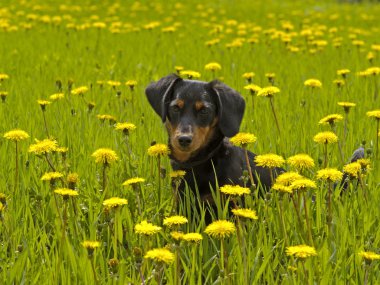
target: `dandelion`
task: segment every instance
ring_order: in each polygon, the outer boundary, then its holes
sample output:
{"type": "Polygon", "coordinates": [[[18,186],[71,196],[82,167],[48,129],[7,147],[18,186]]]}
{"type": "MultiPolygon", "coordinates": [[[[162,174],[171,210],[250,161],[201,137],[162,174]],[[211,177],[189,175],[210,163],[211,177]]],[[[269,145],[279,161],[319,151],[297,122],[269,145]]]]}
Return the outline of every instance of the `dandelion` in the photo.
{"type": "Polygon", "coordinates": [[[220,70],[221,70],[221,65],[219,63],[215,62],[212,62],[205,65],[205,70],[213,71],[214,72],[220,70]]]}
{"type": "Polygon", "coordinates": [[[299,154],[292,156],[287,159],[287,163],[291,166],[295,168],[300,171],[313,168],[315,166],[314,161],[309,155],[305,154],[299,154]]]}
{"type": "Polygon", "coordinates": [[[135,232],[135,233],[144,235],[149,236],[156,234],[162,230],[162,228],[153,224],[148,222],[145,220],[138,224],[136,224],[134,228],[135,232]]]}
{"type": "Polygon", "coordinates": [[[255,157],[255,161],[257,165],[257,166],[261,166],[267,168],[272,168],[281,167],[285,162],[284,158],[278,155],[274,154],[266,154],[262,155],[258,155],[255,157]]]}
{"type": "Polygon", "coordinates": [[[351,71],[348,69],[339,69],[341,70],[337,70],[337,75],[339,75],[343,77],[344,78],[348,77],[347,76],[351,71]]]}
{"type": "Polygon", "coordinates": [[[182,66],[175,66],[175,69],[178,75],[180,75],[180,72],[184,70],[184,67],[182,66]]]}
{"type": "Polygon", "coordinates": [[[288,171],[290,172],[286,172],[282,173],[276,178],[275,183],[278,184],[286,186],[290,186],[290,184],[296,180],[303,178],[303,176],[296,172],[294,172],[288,171]]]}
{"type": "Polygon", "coordinates": [[[95,158],[95,162],[108,165],[118,160],[118,157],[115,151],[112,150],[107,148],[101,148],[97,150],[91,155],[91,156],[95,158]]]}
{"type": "Polygon", "coordinates": [[[332,81],[334,82],[333,83],[339,88],[345,85],[345,81],[341,79],[336,79],[332,81]]]}
{"type": "Polygon", "coordinates": [[[41,178],[41,181],[49,181],[52,186],[53,186],[56,180],[62,178],[63,176],[63,174],[59,172],[49,172],[45,173],[41,178]]]}
{"type": "Polygon", "coordinates": [[[176,212],[178,207],[179,199],[179,187],[181,183],[182,180],[186,174],[186,171],[180,170],[176,170],[178,171],[173,171],[170,173],[170,177],[172,181],[173,199],[173,211],[176,212]]]}
{"type": "Polygon", "coordinates": [[[240,208],[238,209],[232,209],[232,212],[235,216],[244,218],[253,220],[257,220],[258,218],[256,211],[249,209],[244,208],[240,208]]]}
{"type": "Polygon", "coordinates": [[[255,73],[253,72],[247,72],[243,74],[242,77],[247,80],[248,83],[251,83],[253,78],[255,75],[255,73]]]}
{"type": "Polygon", "coordinates": [[[320,80],[316,79],[309,79],[305,81],[304,80],[304,85],[310,87],[314,89],[315,88],[321,88],[322,86],[322,84],[320,80]]]}
{"type": "Polygon", "coordinates": [[[135,80],[130,80],[126,81],[125,85],[129,87],[131,91],[134,91],[135,86],[137,85],[137,81],[135,80]]]}
{"type": "Polygon", "coordinates": [[[60,100],[64,98],[64,94],[62,93],[55,93],[57,94],[53,94],[49,96],[49,99],[53,100],[51,101],[56,101],[60,100]]]}
{"type": "Polygon", "coordinates": [[[118,208],[120,206],[127,205],[128,203],[127,199],[117,197],[113,197],[108,199],[107,199],[102,202],[103,206],[107,209],[118,208]]]}
{"type": "Polygon", "coordinates": [[[114,89],[122,84],[121,83],[121,82],[118,81],[108,80],[106,83],[114,89]]]}
{"type": "Polygon", "coordinates": [[[37,139],[35,144],[30,145],[29,150],[29,151],[38,155],[49,153],[56,150],[57,148],[57,142],[54,140],[49,139],[45,139],[41,141],[38,140],[37,139]]]}
{"type": "MultiPolygon", "coordinates": [[[[220,263],[219,263],[221,267],[220,270],[225,273],[225,263],[224,259],[228,257],[225,257],[224,246],[224,238],[228,237],[235,233],[236,229],[235,224],[226,220],[218,220],[213,222],[207,226],[204,232],[208,235],[213,238],[219,239],[220,241],[220,263]]],[[[227,261],[226,264],[228,264],[227,261]]]]}
{"type": "Polygon", "coordinates": [[[86,86],[82,86],[71,90],[71,94],[74,95],[78,95],[82,96],[86,93],[88,92],[89,88],[86,86]]]}
{"type": "Polygon", "coordinates": [[[125,181],[124,181],[122,185],[125,186],[134,185],[136,184],[145,182],[145,179],[143,178],[137,177],[133,177],[135,178],[131,178],[125,181]]]}
{"type": "Polygon", "coordinates": [[[135,130],[136,128],[137,127],[134,124],[130,123],[125,122],[127,123],[117,123],[115,126],[115,130],[119,130],[123,131],[124,134],[128,135],[129,133],[130,132],[135,130]]]}
{"type": "Polygon", "coordinates": [[[9,75],[2,73],[0,73],[0,83],[5,80],[9,79],[9,75]]]}
{"type": "Polygon", "coordinates": [[[359,179],[360,177],[360,173],[362,169],[362,167],[360,163],[358,162],[353,162],[348,164],[343,167],[343,171],[348,174],[351,179],[359,179]]]}
{"type": "Polygon", "coordinates": [[[150,259],[155,261],[159,263],[164,263],[168,265],[174,262],[175,258],[175,255],[169,250],[165,248],[157,248],[155,249],[149,250],[144,257],[146,259],[150,259]]]}
{"type": "Polygon", "coordinates": [[[343,116],[339,114],[333,114],[326,116],[319,121],[319,124],[328,124],[333,127],[336,122],[343,120],[343,116]]]}
{"type": "Polygon", "coordinates": [[[348,114],[350,110],[350,108],[355,107],[356,105],[355,103],[349,102],[339,102],[337,103],[338,105],[343,107],[346,114],[348,114]]]}
{"type": "Polygon", "coordinates": [[[245,155],[245,157],[247,168],[249,174],[251,185],[252,186],[254,185],[254,181],[252,173],[252,171],[249,159],[247,147],[249,143],[250,144],[256,142],[257,138],[253,134],[247,133],[239,133],[230,139],[230,140],[232,144],[243,147],[245,155]]]}
{"type": "Polygon", "coordinates": [[[265,73],[265,76],[272,85],[274,85],[274,80],[276,76],[276,74],[274,73],[265,73]]]}
{"type": "Polygon", "coordinates": [[[168,226],[170,228],[174,226],[179,226],[188,223],[188,219],[186,217],[180,216],[172,216],[164,219],[163,224],[164,226],[168,226]]]}
{"type": "Polygon", "coordinates": [[[2,101],[2,103],[5,103],[5,101],[8,95],[8,92],[2,91],[0,91],[0,97],[2,101]]]}
{"type": "Polygon", "coordinates": [[[79,179],[79,175],[76,173],[70,173],[68,174],[66,179],[68,183],[68,187],[69,189],[73,189],[73,190],[75,189],[75,185],[77,184],[79,179]]]}
{"type": "Polygon", "coordinates": [[[262,88],[260,86],[253,84],[249,84],[245,86],[244,85],[244,89],[249,90],[251,94],[252,95],[253,95],[259,92],[262,88]]]}
{"type": "Polygon", "coordinates": [[[262,97],[266,97],[270,99],[270,103],[272,111],[276,124],[278,131],[280,134],[280,129],[278,120],[276,114],[274,106],[274,95],[280,92],[280,90],[278,87],[272,86],[268,86],[270,87],[264,87],[260,89],[257,93],[257,96],[262,97]]]}
{"type": "Polygon", "coordinates": [[[361,251],[357,254],[366,260],[367,261],[380,260],[380,254],[374,253],[376,252],[368,251],[361,251]]]}
{"type": "Polygon", "coordinates": [[[176,170],[178,171],[173,171],[170,173],[170,177],[173,179],[179,178],[183,178],[186,174],[186,171],[180,170],[176,170]]]}
{"type": "Polygon", "coordinates": [[[100,247],[100,242],[96,241],[95,241],[86,240],[81,243],[84,248],[87,249],[88,253],[88,256],[92,256],[95,249],[100,247]]]}
{"type": "Polygon", "coordinates": [[[170,234],[170,235],[174,240],[178,241],[182,240],[182,239],[184,235],[184,233],[183,232],[173,231],[170,234]]]}
{"type": "Polygon", "coordinates": [[[198,243],[203,239],[202,235],[198,233],[187,233],[182,236],[182,240],[184,240],[184,241],[197,244],[198,243]]]}
{"type": "Polygon", "coordinates": [[[289,256],[295,256],[295,257],[303,259],[314,256],[317,256],[317,253],[314,247],[309,246],[305,245],[299,245],[295,246],[290,246],[286,248],[286,254],[289,256]]]}
{"type": "Polygon", "coordinates": [[[336,134],[332,132],[328,131],[324,132],[321,132],[314,136],[313,139],[316,142],[324,145],[324,152],[325,156],[324,165],[326,167],[328,162],[327,157],[327,145],[332,143],[336,143],[338,140],[338,138],[336,134]]]}
{"type": "Polygon", "coordinates": [[[68,199],[70,197],[74,197],[79,195],[77,191],[71,189],[65,188],[59,188],[55,190],[54,189],[54,194],[55,193],[62,196],[64,199],[68,199]]]}
{"type": "Polygon", "coordinates": [[[241,196],[245,194],[249,194],[250,192],[249,188],[238,186],[240,185],[225,185],[221,187],[220,186],[220,191],[225,194],[235,196],[241,196]]]}
{"type": "Polygon", "coordinates": [[[307,189],[314,189],[317,187],[314,181],[311,180],[306,178],[300,178],[302,179],[298,179],[294,181],[293,181],[289,187],[294,191],[295,190],[303,191],[307,189]]]}
{"type": "Polygon", "coordinates": [[[223,239],[235,233],[236,229],[234,224],[231,222],[224,220],[217,220],[207,226],[204,232],[212,238],[223,239]]]}
{"type": "Polygon", "coordinates": [[[98,114],[96,117],[102,121],[102,122],[107,121],[109,121],[110,125],[111,125],[117,121],[117,120],[114,116],[107,114],[98,114]]]}
{"type": "Polygon", "coordinates": [[[196,79],[201,77],[201,74],[199,72],[188,70],[182,70],[181,72],[180,70],[180,75],[184,77],[187,77],[189,79],[196,79]]]}

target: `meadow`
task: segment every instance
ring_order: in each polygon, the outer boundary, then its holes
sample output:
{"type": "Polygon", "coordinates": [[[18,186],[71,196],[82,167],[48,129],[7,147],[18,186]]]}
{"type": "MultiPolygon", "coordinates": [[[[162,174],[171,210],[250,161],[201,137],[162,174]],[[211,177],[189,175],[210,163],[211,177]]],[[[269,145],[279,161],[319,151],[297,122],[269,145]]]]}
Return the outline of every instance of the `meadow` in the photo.
{"type": "Polygon", "coordinates": [[[351,4],[334,1],[165,1],[79,1],[5,0],[0,3],[0,282],[4,284],[380,284],[379,182],[380,156],[378,147],[380,114],[380,6],[371,2],[351,4]],[[147,84],[171,73],[179,73],[182,77],[208,81],[218,79],[240,92],[246,101],[246,109],[240,132],[254,134],[257,140],[243,146],[257,154],[275,154],[281,157],[275,161],[291,174],[262,197],[258,197],[258,188],[252,188],[242,204],[243,197],[223,194],[217,186],[213,191],[218,210],[213,217],[229,227],[212,229],[205,219],[205,212],[192,209],[200,201],[187,188],[185,201],[176,204],[176,187],[182,182],[180,173],[172,173],[167,153],[153,147],[167,145],[167,134],[164,126],[147,101],[144,91],[147,84]],[[229,201],[250,210],[251,216],[245,219],[228,210],[229,201]],[[362,146],[366,157],[355,164],[349,164],[352,152],[362,146]],[[344,171],[347,175],[347,190],[338,185],[344,171]],[[278,87],[266,94],[260,91],[269,86],[278,87]]]}

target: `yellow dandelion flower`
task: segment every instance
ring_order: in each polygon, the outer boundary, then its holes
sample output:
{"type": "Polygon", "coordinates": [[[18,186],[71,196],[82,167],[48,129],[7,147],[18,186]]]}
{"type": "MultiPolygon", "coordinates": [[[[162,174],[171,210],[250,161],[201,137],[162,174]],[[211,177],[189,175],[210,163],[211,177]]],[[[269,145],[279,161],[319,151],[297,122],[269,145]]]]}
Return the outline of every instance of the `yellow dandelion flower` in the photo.
{"type": "Polygon", "coordinates": [[[136,234],[141,234],[149,236],[149,235],[153,235],[161,231],[162,229],[162,228],[146,221],[147,220],[145,220],[140,223],[135,225],[134,229],[136,234]]]}
{"type": "Polygon", "coordinates": [[[179,73],[184,70],[184,67],[182,66],[175,66],[175,69],[177,73],[179,73]]]}
{"type": "Polygon", "coordinates": [[[58,179],[63,177],[63,174],[59,172],[48,172],[44,174],[41,178],[42,181],[49,181],[58,179]]]}
{"type": "Polygon", "coordinates": [[[101,148],[97,150],[91,155],[91,156],[95,158],[95,162],[98,163],[106,164],[107,165],[113,162],[118,160],[118,157],[115,151],[112,150],[107,148],[101,148]]]}
{"type": "Polygon", "coordinates": [[[84,248],[89,249],[95,249],[100,247],[100,242],[96,241],[95,241],[86,240],[81,243],[84,248]]]}
{"type": "Polygon", "coordinates": [[[277,183],[275,183],[273,184],[271,189],[272,189],[279,192],[284,193],[291,193],[289,194],[293,193],[293,191],[291,187],[289,186],[287,186],[283,184],[277,183]]]}
{"type": "Polygon", "coordinates": [[[9,79],[9,75],[2,73],[0,73],[0,82],[5,81],[3,80],[9,79]]]}
{"type": "Polygon", "coordinates": [[[338,140],[338,138],[336,134],[332,132],[328,131],[324,132],[321,132],[314,136],[313,139],[316,142],[321,144],[325,144],[336,143],[338,140]]]}
{"type": "Polygon", "coordinates": [[[244,73],[242,76],[243,78],[247,80],[251,80],[255,75],[255,73],[253,72],[246,72],[248,73],[244,73]]]}
{"type": "Polygon", "coordinates": [[[108,80],[106,83],[112,87],[114,88],[121,85],[121,82],[118,81],[108,80]]]}
{"type": "Polygon", "coordinates": [[[136,86],[138,82],[135,80],[130,80],[126,81],[125,85],[127,86],[132,90],[133,90],[135,86],[136,86]]]}
{"type": "Polygon", "coordinates": [[[322,86],[322,84],[320,80],[316,79],[309,79],[305,81],[304,84],[306,86],[314,88],[321,88],[322,86]]]}
{"type": "Polygon", "coordinates": [[[169,264],[173,263],[175,259],[175,255],[169,250],[165,248],[158,248],[150,250],[149,250],[144,257],[146,259],[150,259],[160,263],[164,263],[169,265],[169,264]]]}
{"type": "Polygon", "coordinates": [[[230,195],[236,196],[240,196],[244,194],[250,194],[250,192],[249,188],[245,187],[242,187],[238,185],[225,185],[221,187],[220,186],[220,191],[225,194],[230,195]]]}
{"type": "Polygon", "coordinates": [[[315,164],[313,158],[306,154],[298,154],[293,156],[292,156],[287,159],[287,163],[291,166],[299,170],[303,170],[313,168],[315,164]]]}
{"type": "Polygon", "coordinates": [[[7,198],[5,194],[0,192],[0,203],[4,205],[6,204],[6,200],[7,198]]]}
{"type": "Polygon", "coordinates": [[[64,94],[62,93],[55,93],[57,94],[53,94],[49,96],[49,100],[50,99],[54,101],[56,101],[64,98],[64,94]]]}
{"type": "Polygon", "coordinates": [[[317,179],[333,182],[337,182],[342,180],[343,174],[342,172],[334,168],[326,168],[318,171],[317,172],[317,179]]]}
{"type": "Polygon", "coordinates": [[[368,251],[362,251],[357,254],[366,260],[369,261],[377,260],[380,260],[380,254],[374,253],[376,252],[368,251]]]}
{"type": "Polygon", "coordinates": [[[233,223],[226,220],[217,220],[207,226],[204,232],[211,237],[214,238],[222,239],[231,235],[235,233],[236,229],[235,225],[233,223]]]}
{"type": "Polygon", "coordinates": [[[337,75],[340,75],[344,77],[351,72],[349,69],[340,69],[338,70],[337,71],[337,75]]]}
{"type": "Polygon", "coordinates": [[[134,185],[136,184],[145,182],[145,179],[143,178],[137,177],[133,177],[135,178],[131,178],[125,181],[124,181],[122,185],[125,186],[134,185]]]}
{"type": "Polygon", "coordinates": [[[169,227],[176,226],[188,223],[188,219],[186,217],[182,216],[172,216],[164,219],[163,224],[164,225],[169,227]]]}
{"type": "Polygon", "coordinates": [[[182,170],[176,170],[178,171],[173,171],[170,173],[170,177],[173,179],[181,178],[185,176],[186,174],[186,172],[182,170]]]}
{"type": "Polygon", "coordinates": [[[125,199],[117,197],[114,197],[107,199],[103,201],[102,205],[107,209],[116,208],[120,206],[127,205],[128,203],[127,199],[125,199]]]}
{"type": "Polygon", "coordinates": [[[342,79],[337,79],[333,80],[333,82],[336,86],[337,84],[337,87],[341,87],[345,85],[345,81],[342,79]]]}
{"type": "Polygon", "coordinates": [[[351,108],[356,106],[356,104],[351,102],[339,102],[337,103],[340,107],[341,105],[344,109],[345,113],[348,113],[350,109],[351,108]]]}
{"type": "Polygon", "coordinates": [[[277,176],[275,183],[278,184],[286,186],[290,186],[293,181],[304,178],[303,176],[296,172],[294,172],[288,171],[290,172],[285,172],[277,176]]]}
{"type": "Polygon", "coordinates": [[[95,28],[102,29],[106,28],[107,24],[106,26],[106,23],[102,22],[95,22],[91,25],[95,28]]]}
{"type": "Polygon", "coordinates": [[[134,124],[130,123],[117,123],[115,126],[115,130],[120,130],[124,132],[128,132],[132,131],[136,129],[136,126],[134,124]]]}
{"type": "Polygon", "coordinates": [[[380,73],[380,67],[369,67],[371,68],[367,68],[365,72],[369,75],[379,75],[380,73]]]}
{"type": "Polygon", "coordinates": [[[360,163],[358,162],[353,162],[348,164],[343,167],[343,171],[348,174],[351,178],[359,178],[360,173],[362,169],[362,167],[360,163]]]}
{"type": "Polygon", "coordinates": [[[147,152],[149,156],[157,157],[160,156],[168,155],[171,152],[166,144],[156,144],[148,148],[147,152]]]}
{"type": "Polygon", "coordinates": [[[317,253],[314,247],[309,246],[305,245],[298,245],[296,246],[290,246],[286,248],[286,254],[289,256],[294,256],[298,258],[302,258],[303,259],[312,256],[317,256],[317,253]]]}
{"type": "Polygon", "coordinates": [[[201,240],[203,240],[203,238],[201,234],[197,233],[187,233],[182,236],[182,240],[186,241],[187,242],[196,243],[200,243],[201,240]]]}
{"type": "Polygon", "coordinates": [[[74,184],[78,182],[79,177],[78,173],[70,173],[68,174],[66,179],[68,183],[74,183],[74,184]]]}
{"type": "Polygon", "coordinates": [[[8,92],[4,91],[0,91],[0,97],[3,103],[4,102],[5,102],[6,99],[8,95],[8,92]]]}
{"type": "Polygon", "coordinates": [[[45,154],[52,152],[56,150],[58,146],[57,145],[57,141],[49,139],[45,139],[41,141],[40,141],[36,139],[36,143],[29,146],[29,148],[28,152],[30,152],[34,153],[38,155],[45,154]]]}
{"type": "Polygon", "coordinates": [[[189,79],[196,79],[201,77],[201,74],[199,72],[188,70],[182,70],[181,72],[180,70],[180,75],[184,77],[187,77],[189,79]]]}
{"type": "Polygon", "coordinates": [[[301,178],[303,179],[300,179],[293,181],[289,187],[294,191],[294,190],[298,190],[303,191],[307,189],[313,189],[317,188],[316,184],[315,182],[311,180],[306,178],[301,178]]]}
{"type": "Polygon", "coordinates": [[[46,100],[37,100],[37,103],[42,107],[44,107],[50,104],[51,104],[51,102],[46,100]]]}
{"type": "Polygon", "coordinates": [[[74,197],[79,195],[77,191],[71,189],[65,188],[59,188],[55,190],[54,189],[54,193],[58,194],[64,197],[65,198],[74,197]]]}
{"type": "Polygon", "coordinates": [[[14,129],[14,130],[9,131],[5,133],[3,137],[9,140],[15,141],[18,142],[26,139],[29,138],[29,134],[22,130],[18,129],[14,129]]]}
{"type": "Polygon", "coordinates": [[[368,111],[366,114],[368,117],[373,118],[377,120],[380,120],[380,110],[375,110],[371,111],[368,111]]]}
{"type": "Polygon", "coordinates": [[[277,87],[273,86],[267,86],[269,87],[264,87],[259,90],[257,94],[257,96],[264,97],[271,97],[275,94],[279,93],[280,91],[281,90],[277,87]]]}
{"type": "Polygon", "coordinates": [[[365,171],[366,171],[370,170],[370,166],[371,162],[370,159],[361,158],[363,159],[359,159],[355,162],[358,162],[361,166],[361,168],[365,171]]]}
{"type": "Polygon", "coordinates": [[[88,92],[89,88],[86,86],[83,86],[76,88],[72,90],[71,89],[71,94],[74,95],[82,95],[88,92]]]}
{"type": "Polygon", "coordinates": [[[184,235],[184,233],[182,232],[174,231],[170,233],[170,235],[173,239],[178,241],[181,240],[184,235]]]}
{"type": "Polygon", "coordinates": [[[271,81],[272,80],[276,77],[276,74],[274,73],[265,73],[265,77],[267,77],[267,79],[271,81]]]}
{"type": "Polygon", "coordinates": [[[259,92],[262,88],[259,86],[254,84],[251,84],[244,86],[244,89],[248,90],[253,93],[255,93],[259,92]]]}
{"type": "Polygon", "coordinates": [[[256,142],[257,139],[255,135],[250,133],[239,133],[234,136],[235,137],[230,138],[230,142],[234,145],[239,146],[246,147],[248,144],[256,142]]]}
{"type": "Polygon", "coordinates": [[[285,162],[284,158],[281,156],[274,154],[265,154],[263,155],[257,155],[255,158],[255,162],[257,166],[261,166],[267,168],[272,168],[281,167],[285,162]]]}
{"type": "Polygon", "coordinates": [[[98,114],[96,117],[101,120],[104,121],[106,120],[110,122],[110,123],[115,122],[117,121],[115,117],[111,115],[107,114],[98,114]]]}
{"type": "Polygon", "coordinates": [[[243,208],[239,208],[241,209],[232,209],[232,213],[236,216],[245,218],[253,220],[257,220],[258,218],[256,211],[249,209],[243,208]]]}
{"type": "Polygon", "coordinates": [[[207,64],[206,63],[205,68],[206,70],[213,71],[221,70],[221,65],[219,63],[215,62],[212,62],[207,64]]]}
{"type": "Polygon", "coordinates": [[[343,120],[343,116],[339,114],[330,114],[330,115],[323,117],[319,122],[319,124],[329,124],[331,125],[335,123],[336,122],[343,120]]]}

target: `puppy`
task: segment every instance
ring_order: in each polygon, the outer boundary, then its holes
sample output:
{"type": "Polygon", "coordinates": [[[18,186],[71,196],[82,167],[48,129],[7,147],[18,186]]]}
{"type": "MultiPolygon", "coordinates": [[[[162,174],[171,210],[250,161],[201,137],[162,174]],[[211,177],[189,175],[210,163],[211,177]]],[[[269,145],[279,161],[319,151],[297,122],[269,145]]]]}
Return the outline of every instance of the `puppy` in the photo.
{"type": "MultiPolygon", "coordinates": [[[[149,102],[155,111],[161,118],[165,125],[168,132],[171,163],[173,170],[186,170],[185,180],[187,184],[194,192],[197,187],[202,200],[207,201],[212,200],[210,185],[214,190],[217,185],[222,186],[227,184],[243,186],[242,176],[247,167],[245,159],[244,150],[231,144],[228,139],[238,133],[245,109],[245,101],[239,93],[220,81],[205,82],[193,80],[184,80],[173,73],[149,85],[145,91],[149,102]]],[[[261,189],[268,190],[271,186],[270,170],[256,166],[254,161],[255,155],[249,151],[249,159],[255,184],[261,189]]],[[[281,173],[282,169],[275,169],[274,174],[281,173]]],[[[251,186],[249,181],[247,187],[251,186]]]]}

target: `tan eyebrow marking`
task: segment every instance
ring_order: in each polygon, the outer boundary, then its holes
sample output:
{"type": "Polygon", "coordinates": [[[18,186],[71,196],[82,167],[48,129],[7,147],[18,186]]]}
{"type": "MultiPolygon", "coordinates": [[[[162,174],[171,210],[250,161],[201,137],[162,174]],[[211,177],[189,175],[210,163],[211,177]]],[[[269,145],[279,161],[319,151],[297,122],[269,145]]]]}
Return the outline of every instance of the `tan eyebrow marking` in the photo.
{"type": "Polygon", "coordinates": [[[204,104],[202,101],[196,101],[195,105],[195,109],[198,111],[206,106],[204,104]]]}
{"type": "Polygon", "coordinates": [[[176,105],[180,108],[182,109],[183,108],[185,103],[184,104],[184,100],[178,99],[176,101],[176,105]]]}

